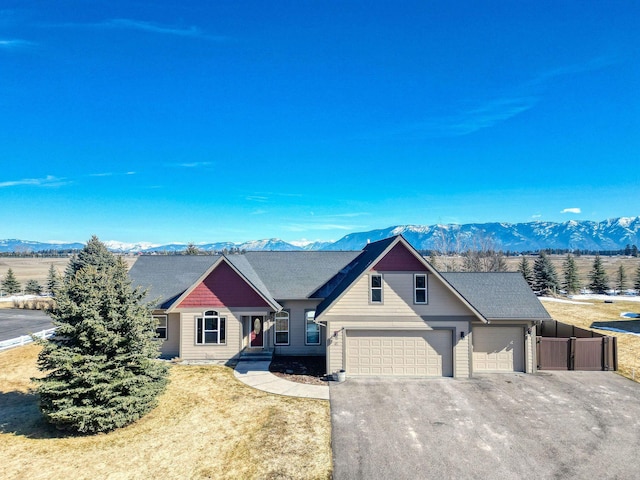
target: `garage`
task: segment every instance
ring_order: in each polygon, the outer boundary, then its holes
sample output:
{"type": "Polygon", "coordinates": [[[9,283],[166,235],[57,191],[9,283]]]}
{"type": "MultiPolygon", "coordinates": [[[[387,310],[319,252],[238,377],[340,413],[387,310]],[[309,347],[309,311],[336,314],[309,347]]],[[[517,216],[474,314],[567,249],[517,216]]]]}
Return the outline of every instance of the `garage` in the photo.
{"type": "Polygon", "coordinates": [[[472,338],[473,348],[473,372],[524,372],[524,331],[522,327],[474,326],[472,338]]]}
{"type": "Polygon", "coordinates": [[[359,376],[430,376],[434,377],[447,376],[453,376],[452,330],[405,330],[401,331],[385,330],[346,330],[346,370],[348,375],[359,376]]]}

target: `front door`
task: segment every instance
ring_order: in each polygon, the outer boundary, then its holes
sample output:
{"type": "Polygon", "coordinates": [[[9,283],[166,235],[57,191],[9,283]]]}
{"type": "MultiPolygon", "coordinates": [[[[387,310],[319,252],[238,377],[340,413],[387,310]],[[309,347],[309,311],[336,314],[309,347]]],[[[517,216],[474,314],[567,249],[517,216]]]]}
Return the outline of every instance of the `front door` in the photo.
{"type": "Polygon", "coordinates": [[[251,321],[250,328],[250,347],[263,347],[264,331],[264,317],[260,316],[252,316],[250,320],[251,321]]]}

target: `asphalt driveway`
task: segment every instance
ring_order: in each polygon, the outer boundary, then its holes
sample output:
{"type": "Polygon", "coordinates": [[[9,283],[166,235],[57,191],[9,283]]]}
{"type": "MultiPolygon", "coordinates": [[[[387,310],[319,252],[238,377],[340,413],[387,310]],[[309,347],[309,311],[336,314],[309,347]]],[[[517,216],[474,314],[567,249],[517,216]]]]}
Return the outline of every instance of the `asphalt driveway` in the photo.
{"type": "Polygon", "coordinates": [[[54,326],[50,317],[44,312],[37,310],[9,309],[0,309],[0,341],[6,340],[52,328],[54,326]]]}
{"type": "Polygon", "coordinates": [[[514,374],[486,375],[468,380],[440,379],[349,379],[344,383],[331,385],[332,446],[334,458],[334,479],[433,479],[604,478],[630,479],[640,478],[640,464],[637,456],[640,449],[640,385],[610,372],[546,372],[535,375],[514,374]]]}

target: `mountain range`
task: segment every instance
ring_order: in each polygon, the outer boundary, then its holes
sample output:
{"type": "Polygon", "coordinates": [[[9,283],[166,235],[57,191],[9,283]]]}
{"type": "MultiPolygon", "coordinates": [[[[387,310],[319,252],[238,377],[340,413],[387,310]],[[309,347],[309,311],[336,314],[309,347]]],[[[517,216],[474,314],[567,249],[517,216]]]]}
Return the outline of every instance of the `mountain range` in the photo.
{"type": "MultiPolygon", "coordinates": [[[[198,248],[205,251],[243,250],[248,251],[274,250],[281,251],[306,250],[360,250],[368,243],[401,234],[418,250],[445,250],[457,252],[475,248],[500,250],[516,252],[549,249],[593,250],[597,251],[618,250],[638,244],[640,225],[640,216],[615,218],[598,222],[573,220],[561,223],[536,221],[524,223],[494,223],[415,225],[405,225],[349,234],[334,242],[317,242],[301,245],[289,243],[279,239],[264,239],[241,243],[225,242],[198,244],[198,248]]],[[[83,248],[83,243],[48,243],[10,239],[0,240],[0,252],[40,252],[50,250],[74,250],[83,248]]],[[[104,242],[112,252],[126,253],[180,252],[187,248],[187,244],[177,243],[162,245],[147,242],[129,243],[114,241],[104,242]]]]}

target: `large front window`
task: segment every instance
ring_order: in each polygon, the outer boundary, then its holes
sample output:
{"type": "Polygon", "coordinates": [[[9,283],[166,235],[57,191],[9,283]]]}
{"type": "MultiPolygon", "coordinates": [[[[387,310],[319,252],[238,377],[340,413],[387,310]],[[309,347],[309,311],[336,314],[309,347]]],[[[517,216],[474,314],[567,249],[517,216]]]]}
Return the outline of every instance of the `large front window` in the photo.
{"type": "Polygon", "coordinates": [[[220,317],[216,311],[206,311],[202,317],[196,317],[196,344],[224,344],[226,341],[226,320],[224,317],[220,317]]]}
{"type": "Polygon", "coordinates": [[[275,314],[275,345],[289,345],[289,313],[285,311],[282,311],[275,314]]]}
{"type": "Polygon", "coordinates": [[[306,332],[306,336],[305,343],[308,345],[320,345],[320,325],[315,322],[315,311],[309,311],[305,313],[306,332]]]}

